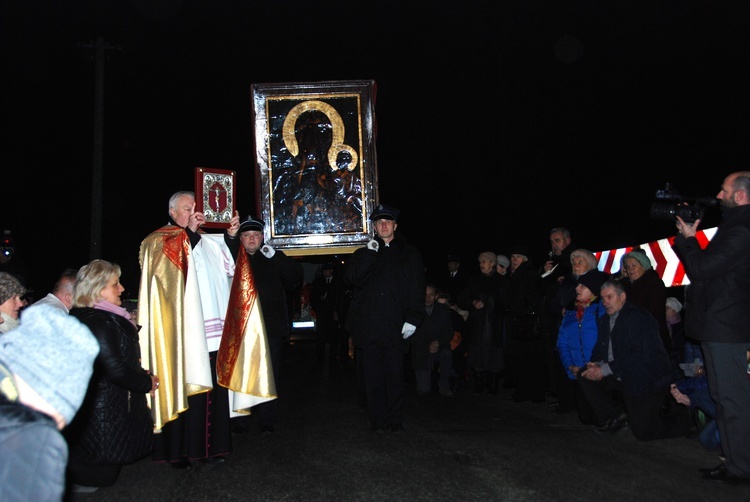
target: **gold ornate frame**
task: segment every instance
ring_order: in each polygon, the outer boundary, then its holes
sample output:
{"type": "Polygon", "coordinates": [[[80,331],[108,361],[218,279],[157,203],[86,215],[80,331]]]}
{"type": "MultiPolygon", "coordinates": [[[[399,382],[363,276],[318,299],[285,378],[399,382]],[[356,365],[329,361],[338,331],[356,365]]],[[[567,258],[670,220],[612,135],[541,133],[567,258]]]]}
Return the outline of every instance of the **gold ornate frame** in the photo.
{"type": "Polygon", "coordinates": [[[206,222],[204,227],[211,228],[228,228],[236,207],[236,175],[235,171],[195,167],[195,187],[196,211],[204,213],[206,222]]]}
{"type": "Polygon", "coordinates": [[[311,83],[255,84],[251,86],[255,129],[256,185],[258,212],[266,223],[266,242],[292,255],[341,253],[351,252],[370,240],[369,214],[377,203],[377,174],[374,129],[375,81],[328,81],[311,83]]]}

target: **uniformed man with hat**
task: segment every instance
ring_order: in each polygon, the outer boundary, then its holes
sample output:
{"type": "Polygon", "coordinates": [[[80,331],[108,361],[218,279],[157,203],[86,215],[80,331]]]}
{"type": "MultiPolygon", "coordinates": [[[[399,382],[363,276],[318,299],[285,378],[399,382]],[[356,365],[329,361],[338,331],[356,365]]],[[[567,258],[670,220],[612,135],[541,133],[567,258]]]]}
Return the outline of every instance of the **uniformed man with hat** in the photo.
{"type": "Polygon", "coordinates": [[[390,206],[380,203],[370,217],[376,235],[364,247],[354,252],[345,272],[344,280],[355,289],[346,325],[353,334],[358,377],[373,431],[403,431],[404,340],[411,336],[424,317],[425,274],[420,252],[407,242],[404,236],[397,233],[399,210],[390,206]]]}

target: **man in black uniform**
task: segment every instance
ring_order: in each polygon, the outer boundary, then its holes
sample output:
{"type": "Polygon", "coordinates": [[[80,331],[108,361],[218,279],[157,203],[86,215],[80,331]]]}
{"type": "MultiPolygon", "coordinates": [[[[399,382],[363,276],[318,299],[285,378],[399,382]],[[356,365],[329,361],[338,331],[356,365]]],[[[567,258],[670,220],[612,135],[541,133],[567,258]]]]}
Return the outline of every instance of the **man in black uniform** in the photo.
{"type": "Polygon", "coordinates": [[[395,234],[399,210],[382,204],[377,206],[371,217],[376,236],[366,246],[355,252],[345,271],[345,281],[354,287],[354,296],[350,307],[348,325],[352,327],[356,363],[361,376],[366,403],[373,431],[389,430],[395,432],[403,431],[404,341],[412,335],[425,315],[424,299],[425,285],[424,267],[419,251],[408,243],[404,237],[395,234]]]}

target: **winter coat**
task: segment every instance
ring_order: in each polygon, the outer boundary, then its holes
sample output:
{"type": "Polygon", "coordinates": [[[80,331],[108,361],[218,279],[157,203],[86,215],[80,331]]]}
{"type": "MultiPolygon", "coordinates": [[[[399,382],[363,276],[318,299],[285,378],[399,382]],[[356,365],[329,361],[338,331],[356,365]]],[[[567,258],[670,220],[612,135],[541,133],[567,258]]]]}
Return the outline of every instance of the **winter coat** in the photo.
{"type": "Polygon", "coordinates": [[[488,346],[501,347],[503,343],[503,317],[502,298],[503,288],[506,283],[506,278],[493,271],[491,275],[479,273],[469,278],[463,291],[459,294],[458,303],[460,308],[469,312],[464,335],[466,343],[470,346],[488,346]],[[472,303],[476,300],[482,300],[484,307],[477,310],[472,303]]]}
{"type": "MultiPolygon", "coordinates": [[[[521,333],[521,330],[528,330],[533,318],[538,321],[541,317],[542,301],[542,281],[536,270],[532,267],[531,262],[527,261],[520,264],[518,268],[508,275],[508,286],[505,290],[504,297],[504,303],[507,312],[505,325],[510,337],[526,341],[537,338],[526,333],[521,333]]],[[[541,330],[537,336],[542,336],[541,330]]]]}
{"type": "Polygon", "coordinates": [[[119,315],[99,309],[88,308],[73,308],[70,313],[88,327],[100,343],[100,351],[94,363],[94,370],[85,399],[79,411],[65,432],[70,448],[70,454],[87,464],[127,464],[148,456],[154,449],[153,423],[146,401],[146,393],[150,392],[152,384],[151,378],[141,366],[141,357],[138,330],[130,321],[119,315]]]}
{"type": "Polygon", "coordinates": [[[431,314],[426,314],[422,322],[410,339],[411,345],[412,367],[416,370],[429,370],[429,346],[433,341],[437,341],[439,345],[439,349],[450,348],[450,342],[454,334],[453,324],[450,307],[442,303],[434,302],[431,314]]]}
{"type": "Polygon", "coordinates": [[[626,278],[622,283],[625,288],[628,302],[641,306],[654,316],[659,326],[660,336],[664,345],[668,352],[671,350],[671,338],[666,320],[666,312],[665,308],[667,296],[667,290],[665,285],[658,273],[653,269],[647,269],[640,278],[632,282],[626,278]]]}
{"type": "Polygon", "coordinates": [[[686,288],[685,316],[685,335],[698,341],[740,343],[750,342],[750,248],[750,205],[723,209],[723,221],[704,250],[695,237],[686,238],[679,234],[675,239],[674,248],[681,260],[691,282],[686,288]]]}
{"type": "Polygon", "coordinates": [[[670,359],[660,338],[657,322],[644,308],[626,301],[618,314],[614,327],[610,333],[610,317],[607,315],[600,317],[597,342],[591,354],[591,362],[608,361],[608,347],[610,339],[612,344],[613,360],[608,362],[614,376],[623,383],[625,395],[636,396],[667,390],[672,380],[670,359]]]}
{"type": "Polygon", "coordinates": [[[598,337],[598,320],[606,314],[601,302],[598,300],[591,303],[585,310],[581,322],[577,320],[576,310],[566,310],[564,314],[557,338],[557,347],[561,361],[569,379],[575,380],[576,376],[568,368],[572,366],[582,367],[591,360],[591,354],[598,337]]]}
{"type": "Polygon", "coordinates": [[[403,236],[396,234],[387,247],[379,237],[374,238],[379,244],[379,251],[374,251],[366,247],[354,252],[345,270],[344,281],[355,289],[346,322],[347,330],[351,332],[355,346],[362,347],[372,345],[384,347],[392,347],[403,346],[402,327],[405,322],[419,327],[425,315],[424,302],[426,288],[424,266],[419,251],[408,243],[403,236]]]}

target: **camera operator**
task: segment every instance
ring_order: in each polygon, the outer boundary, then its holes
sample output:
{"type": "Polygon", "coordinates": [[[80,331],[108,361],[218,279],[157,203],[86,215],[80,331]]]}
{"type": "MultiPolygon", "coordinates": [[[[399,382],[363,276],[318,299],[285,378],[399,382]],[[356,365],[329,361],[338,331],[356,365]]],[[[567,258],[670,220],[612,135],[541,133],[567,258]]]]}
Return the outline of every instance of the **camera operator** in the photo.
{"type": "Polygon", "coordinates": [[[710,243],[703,250],[695,236],[700,219],[688,224],[680,216],[675,217],[679,234],[675,240],[674,247],[684,265],[691,282],[686,289],[686,331],[695,339],[700,341],[704,356],[710,393],[717,405],[717,422],[719,429],[724,463],[715,467],[701,469],[704,478],[729,484],[750,484],[750,403],[750,382],[747,371],[748,367],[747,352],[750,348],[750,252],[750,171],[739,171],[726,176],[717,197],[723,212],[723,219],[710,243]]]}

